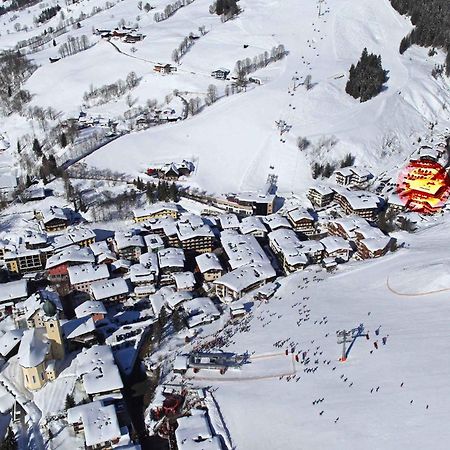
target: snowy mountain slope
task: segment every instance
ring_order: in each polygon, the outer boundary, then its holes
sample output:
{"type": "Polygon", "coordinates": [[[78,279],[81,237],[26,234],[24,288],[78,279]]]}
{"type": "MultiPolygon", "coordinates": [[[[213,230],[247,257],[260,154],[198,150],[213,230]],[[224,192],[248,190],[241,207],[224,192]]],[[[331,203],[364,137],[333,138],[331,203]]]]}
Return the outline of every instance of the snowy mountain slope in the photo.
{"type": "MultiPolygon", "coordinates": [[[[348,151],[355,155],[357,164],[368,166],[376,173],[387,164],[401,163],[410,152],[413,139],[426,134],[428,121],[437,120],[441,129],[448,125],[449,115],[442,107],[449,100],[448,81],[435,80],[430,76],[431,68],[443,57],[429,58],[425,49],[414,48],[401,57],[398,52],[398,42],[411,28],[410,23],[391,8],[387,0],[377,3],[366,1],[327,1],[330,12],[318,18],[315,2],[261,2],[243,3],[244,13],[231,24],[220,25],[200,40],[184,58],[182,67],[207,72],[219,65],[232,68],[234,62],[225,50],[222,64],[215,54],[211,65],[208,49],[214,36],[214,46],[219,38],[226,50],[229,41],[254,42],[269,49],[275,43],[283,43],[290,53],[286,59],[255,74],[265,80],[264,85],[244,94],[222,100],[198,116],[176,126],[142,132],[111,144],[87,159],[88,164],[117,169],[116,158],[126,144],[128,157],[123,170],[138,172],[163,153],[169,158],[195,155],[200,162],[194,181],[211,191],[259,187],[265,180],[270,166],[274,166],[283,190],[301,191],[311,182],[307,159],[339,161],[348,151]],[[363,47],[382,55],[383,65],[390,72],[386,90],[373,100],[361,104],[344,93],[348,67],[358,59],[363,47]],[[296,137],[302,135],[316,143],[323,137],[334,137],[338,143],[331,148],[300,155],[295,145],[296,137]],[[310,73],[315,87],[307,92],[302,86],[292,95],[288,94],[293,75],[303,77],[310,73]],[[274,121],[284,119],[292,128],[284,143],[280,142],[274,121]],[[382,150],[384,140],[397,141],[396,148],[382,150]],[[215,174],[216,162],[220,160],[224,171],[215,174]],[[379,157],[384,153],[387,160],[379,157]]],[[[186,77],[180,73],[172,77],[182,87],[186,77]]],[[[196,3],[185,9],[195,11],[196,3]]],[[[205,86],[211,80],[204,78],[205,86]]],[[[150,47],[145,54],[150,57],[150,47]]],[[[243,49],[240,57],[246,57],[243,49]]]]}
{"type": "Polygon", "coordinates": [[[282,281],[282,286],[268,303],[254,304],[248,330],[238,325],[225,350],[240,353],[247,351],[252,355],[250,362],[237,373],[231,369],[223,376],[203,369],[190,382],[210,385],[218,390],[214,393],[236,448],[254,449],[367,449],[447,449],[450,436],[447,423],[450,412],[449,387],[446,381],[450,368],[447,357],[450,337],[446,318],[450,311],[448,299],[450,280],[446,280],[448,291],[421,296],[402,296],[389,291],[387,280],[410,293],[427,291],[428,285],[436,275],[435,263],[448,265],[449,257],[442,244],[448,234],[449,225],[445,223],[409,238],[408,247],[378,261],[351,263],[332,275],[310,271],[296,273],[282,281]],[[342,347],[336,343],[336,330],[355,328],[362,323],[369,334],[369,341],[364,337],[357,338],[345,363],[338,362],[342,347]],[[296,353],[307,352],[308,364],[297,363],[293,357],[284,353],[292,344],[296,353]],[[413,277],[420,263],[423,277],[413,277]],[[273,344],[288,340],[277,348],[273,344]],[[387,337],[386,345],[382,344],[382,337],[387,337]]]}
{"type": "MultiPolygon", "coordinates": [[[[313,160],[337,162],[348,152],[356,156],[356,164],[368,167],[376,174],[389,167],[403,164],[418,136],[427,138],[429,121],[438,121],[435,131],[441,131],[450,125],[449,112],[443,108],[450,98],[448,79],[433,79],[430,72],[434,65],[443,62],[443,53],[429,58],[426,49],[414,47],[401,56],[398,52],[399,41],[411,28],[410,20],[397,14],[386,0],[379,1],[329,0],[321,5],[322,16],[318,17],[318,4],[314,1],[239,1],[244,12],[235,19],[224,23],[208,12],[210,0],[196,0],[163,22],[153,22],[154,12],[162,11],[169,2],[160,0],[152,4],[156,8],[148,13],[139,11],[135,0],[123,0],[112,7],[82,21],[80,27],[58,37],[56,47],[50,46],[32,56],[40,67],[24,85],[33,94],[32,105],[51,106],[62,112],[61,118],[77,115],[83,104],[83,94],[90,89],[125,78],[131,70],[141,78],[141,84],[130,92],[136,106],[143,106],[150,97],[161,101],[175,89],[202,97],[210,83],[216,84],[221,95],[227,83],[210,78],[210,72],[219,67],[234,68],[236,60],[255,57],[281,43],[288,51],[288,57],[254,73],[264,82],[262,86],[251,86],[247,92],[222,99],[183,123],[150,129],[119,139],[88,157],[87,164],[138,174],[156,160],[194,157],[199,166],[191,182],[213,192],[260,187],[270,171],[278,174],[280,190],[299,192],[311,183],[309,163],[313,160]],[[363,104],[344,93],[349,66],[358,60],[363,47],[382,56],[383,66],[389,72],[385,90],[375,98],[363,104]],[[173,49],[192,31],[204,24],[208,34],[200,37],[182,59],[176,74],[163,76],[152,71],[155,62],[170,62],[173,49]],[[115,46],[92,35],[93,28],[112,28],[122,20],[131,25],[138,23],[140,32],[146,35],[144,41],[133,44],[114,41],[115,46]],[[58,48],[70,36],[80,36],[85,34],[95,46],[51,65],[47,58],[58,56],[58,48]],[[302,79],[308,74],[312,75],[313,89],[308,92],[302,85],[293,91],[293,76],[302,79]],[[313,144],[308,151],[300,153],[295,144],[297,136],[306,136],[313,144]],[[285,120],[292,128],[281,140],[274,121],[285,120]],[[217,172],[218,163],[224,170],[217,172]]],[[[42,32],[45,27],[59,24],[59,15],[42,26],[27,31],[14,32],[9,13],[4,19],[3,26],[11,31],[0,36],[0,47],[9,48],[16,42],[42,32]]],[[[14,115],[6,119],[2,129],[12,142],[27,132],[35,132],[26,121],[14,115]]],[[[116,101],[89,109],[90,113],[116,118],[128,109],[125,96],[116,101]]],[[[95,0],[85,0],[79,4],[62,7],[66,16],[76,16],[103,4],[95,0]]],[[[36,5],[30,13],[20,12],[16,21],[23,23],[40,12],[36,5]]]]}

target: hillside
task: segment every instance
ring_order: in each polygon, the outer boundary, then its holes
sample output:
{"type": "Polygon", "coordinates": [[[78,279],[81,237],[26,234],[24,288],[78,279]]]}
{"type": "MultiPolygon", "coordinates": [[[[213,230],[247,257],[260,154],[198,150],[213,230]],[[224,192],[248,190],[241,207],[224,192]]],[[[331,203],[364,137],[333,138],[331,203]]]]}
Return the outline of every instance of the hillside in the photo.
{"type": "MultiPolygon", "coordinates": [[[[233,69],[237,60],[256,56],[282,43],[288,52],[286,58],[254,73],[262,82],[261,86],[251,84],[246,92],[221,99],[184,122],[131,133],[85,158],[88,165],[138,174],[155,162],[186,158],[195,159],[197,167],[192,183],[214,192],[261,187],[270,171],[278,175],[280,189],[288,191],[300,192],[312,181],[308,162],[316,160],[338,162],[349,152],[356,156],[356,164],[369,167],[376,175],[385,167],[401,164],[412,151],[416,138],[429,136],[429,122],[437,122],[434,132],[444,131],[449,125],[449,112],[443,109],[449,99],[448,78],[433,79],[431,69],[445,60],[443,52],[429,58],[426,48],[411,47],[403,56],[398,53],[399,41],[412,27],[408,19],[399,15],[386,0],[374,3],[368,0],[358,2],[330,0],[322,3],[320,18],[316,2],[240,2],[243,12],[235,19],[222,24],[219,18],[208,13],[208,1],[196,0],[162,22],[153,22],[153,13],[164,9],[164,3],[154,3],[155,9],[147,13],[138,10],[134,1],[124,0],[112,8],[84,20],[80,29],[73,30],[69,35],[80,36],[85,33],[94,47],[50,65],[47,58],[58,56],[57,48],[50,47],[32,56],[40,66],[24,86],[33,94],[32,105],[51,106],[62,112],[62,118],[78,115],[83,103],[83,94],[90,89],[125,78],[133,70],[142,80],[130,93],[136,106],[145,106],[146,100],[154,98],[161,101],[175,89],[203,97],[209,84],[214,83],[222,96],[227,82],[211,79],[210,72],[219,67],[233,69]],[[364,47],[381,56],[389,78],[384,91],[374,99],[363,104],[344,93],[349,66],[356,62],[364,47]],[[134,45],[111,40],[121,53],[110,43],[92,35],[92,28],[112,28],[123,18],[126,23],[134,24],[139,14],[139,31],[147,37],[134,45]],[[183,57],[176,73],[164,76],[153,71],[155,62],[170,62],[172,51],[184,37],[203,25],[207,31],[183,57]],[[293,90],[293,76],[303,80],[310,73],[313,87],[309,92],[302,85],[293,90]],[[305,136],[313,143],[307,151],[299,152],[295,144],[298,136],[305,136]],[[281,139],[274,122],[281,119],[293,127],[281,139]]],[[[88,109],[89,114],[116,118],[127,109],[124,96],[115,101],[88,109]]],[[[17,126],[17,117],[11,116],[3,125],[12,143],[16,141],[27,125],[17,126]]],[[[28,35],[22,32],[1,35],[0,46],[9,46],[28,35]]],[[[95,2],[70,6],[74,16],[82,9],[87,12],[95,2]]],[[[57,23],[56,16],[48,24],[57,23]]]]}

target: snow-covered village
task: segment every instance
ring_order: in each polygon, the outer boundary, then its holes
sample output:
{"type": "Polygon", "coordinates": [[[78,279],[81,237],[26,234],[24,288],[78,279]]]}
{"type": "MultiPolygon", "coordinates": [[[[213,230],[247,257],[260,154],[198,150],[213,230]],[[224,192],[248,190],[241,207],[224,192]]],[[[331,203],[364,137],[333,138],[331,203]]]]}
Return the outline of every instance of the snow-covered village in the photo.
{"type": "Polygon", "coordinates": [[[153,450],[424,450],[448,450],[450,443],[450,364],[447,356],[450,350],[450,202],[450,6],[447,0],[151,0],[3,0],[0,13],[0,450],[148,449],[153,450]]]}

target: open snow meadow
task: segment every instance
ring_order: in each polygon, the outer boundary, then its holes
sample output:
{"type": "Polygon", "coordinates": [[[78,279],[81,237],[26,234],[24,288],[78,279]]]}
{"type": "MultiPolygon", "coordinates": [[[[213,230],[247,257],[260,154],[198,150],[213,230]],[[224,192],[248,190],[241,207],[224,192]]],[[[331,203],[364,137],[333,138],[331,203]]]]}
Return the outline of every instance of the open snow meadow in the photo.
{"type": "MultiPolygon", "coordinates": [[[[61,0],[3,0],[0,13],[0,450],[150,449],[155,450],[444,450],[450,449],[450,221],[449,217],[450,117],[449,48],[434,43],[442,34],[432,32],[428,48],[413,44],[421,15],[401,15],[394,7],[410,0],[61,0]],[[350,78],[370,59],[369,82],[382,77],[378,91],[365,102],[351,95],[350,78]],[[418,183],[413,187],[398,176],[410,162],[416,165],[418,183]],[[438,186],[425,182],[437,166],[443,175],[438,186]],[[416,197],[400,198],[401,189],[416,197]],[[433,204],[439,193],[444,207],[433,204]]],[[[450,6],[441,0],[429,0],[446,16],[450,6]]]]}

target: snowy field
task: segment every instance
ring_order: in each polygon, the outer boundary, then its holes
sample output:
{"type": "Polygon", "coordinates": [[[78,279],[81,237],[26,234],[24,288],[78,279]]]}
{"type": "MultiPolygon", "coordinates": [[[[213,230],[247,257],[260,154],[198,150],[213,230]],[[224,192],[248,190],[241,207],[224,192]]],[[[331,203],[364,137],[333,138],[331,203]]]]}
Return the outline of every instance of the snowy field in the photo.
{"type": "Polygon", "coordinates": [[[186,373],[191,382],[218,388],[215,395],[235,446],[242,449],[384,449],[447,449],[450,437],[447,420],[450,416],[448,376],[450,368],[446,355],[450,351],[447,319],[450,309],[447,292],[430,293],[424,296],[401,296],[389,291],[387,281],[402,287],[402,273],[414,272],[420,265],[422,276],[408,279],[408,291],[428,291],[442,272],[436,263],[448,266],[450,259],[442,244],[447,238],[450,226],[444,223],[440,230],[430,229],[406,240],[410,246],[380,260],[347,264],[331,275],[313,269],[295,274],[285,279],[274,298],[253,308],[248,330],[235,333],[225,350],[240,354],[249,351],[251,361],[238,370],[229,370],[223,375],[204,370],[196,374],[186,373]],[[362,323],[370,336],[357,338],[345,363],[338,362],[342,347],[336,343],[336,330],[357,328],[362,323]],[[291,347],[300,355],[300,362],[296,362],[291,353],[291,347]],[[301,363],[303,352],[307,352],[308,364],[301,363]]]}

